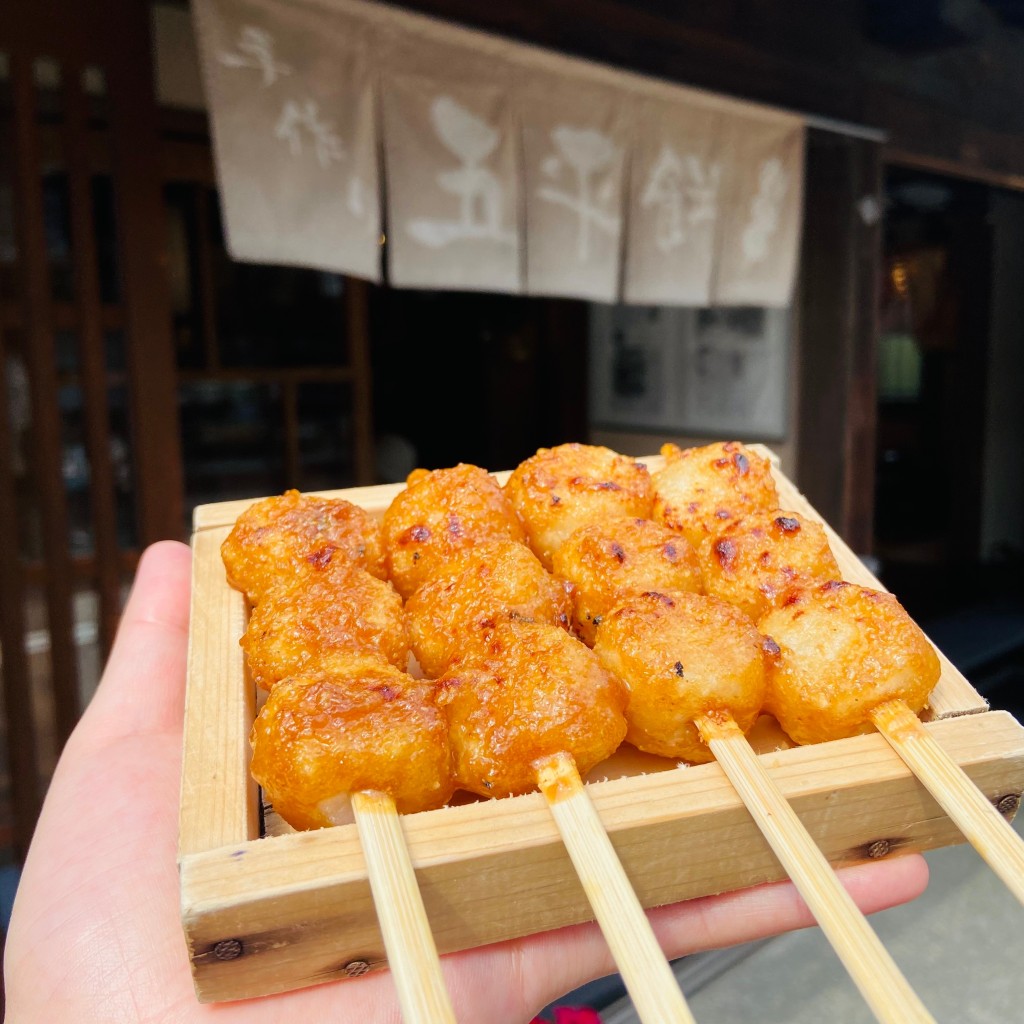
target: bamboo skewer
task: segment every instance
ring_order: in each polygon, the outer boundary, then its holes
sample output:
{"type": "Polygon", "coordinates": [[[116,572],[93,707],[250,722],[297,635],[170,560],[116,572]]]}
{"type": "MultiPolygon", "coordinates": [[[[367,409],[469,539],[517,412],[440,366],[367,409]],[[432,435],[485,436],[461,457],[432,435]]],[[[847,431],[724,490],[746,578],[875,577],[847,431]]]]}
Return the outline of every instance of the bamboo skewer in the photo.
{"type": "Polygon", "coordinates": [[[437,952],[402,831],[400,819],[392,796],[375,791],[352,794],[351,803],[367,867],[370,886],[402,1013],[405,1024],[456,1024],[456,1018],[445,985],[437,952]]]}
{"type": "Polygon", "coordinates": [[[559,753],[538,764],[538,784],[544,796],[640,1019],[647,1024],[694,1024],[694,1019],[669,965],[581,780],[573,758],[567,753],[559,753]]]}
{"type": "Polygon", "coordinates": [[[888,702],[873,710],[871,719],[887,741],[983,858],[1020,901],[1024,905],[1024,841],[934,738],[902,699],[888,702]]]}
{"type": "Polygon", "coordinates": [[[886,1024],[924,1024],[935,1021],[898,968],[767,771],[732,718],[703,716],[696,723],[701,735],[743,801],[877,1019],[886,1024]]]}

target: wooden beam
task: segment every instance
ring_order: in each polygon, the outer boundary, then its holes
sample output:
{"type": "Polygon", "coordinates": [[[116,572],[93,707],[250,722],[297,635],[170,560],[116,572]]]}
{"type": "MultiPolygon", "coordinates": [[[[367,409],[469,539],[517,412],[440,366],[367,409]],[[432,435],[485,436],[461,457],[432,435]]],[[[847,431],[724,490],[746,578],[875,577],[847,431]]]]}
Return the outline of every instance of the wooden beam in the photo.
{"type": "Polygon", "coordinates": [[[14,450],[8,407],[7,355],[4,342],[4,324],[0,320],[0,533],[14,549],[0,559],[0,646],[3,652],[3,665],[0,673],[6,723],[7,769],[10,782],[14,824],[12,843],[19,862],[24,860],[41,806],[37,742],[30,688],[30,679],[24,641],[26,629],[24,601],[25,581],[18,545],[19,527],[16,500],[16,484],[11,459],[14,450]]]}
{"type": "Polygon", "coordinates": [[[766,5],[771,14],[757,18],[757,5],[713,5],[643,4],[621,0],[562,0],[537,4],[534,0],[504,0],[499,4],[482,4],[475,0],[404,0],[398,6],[579,57],[748,100],[796,110],[813,106],[815,113],[855,122],[860,113],[854,50],[841,44],[838,28],[856,30],[856,20],[837,5],[805,5],[783,21],[778,5],[766,5]]]}
{"type": "Polygon", "coordinates": [[[889,143],[883,147],[883,161],[888,166],[904,167],[977,182],[1013,191],[1024,191],[1024,173],[1006,172],[979,166],[959,160],[923,154],[889,143]]]}
{"type": "Polygon", "coordinates": [[[1016,190],[1024,190],[1024,119],[1018,119],[1017,130],[996,131],[964,112],[959,112],[890,87],[871,84],[864,88],[864,117],[888,130],[885,160],[1016,190]]]}
{"type": "Polygon", "coordinates": [[[222,367],[216,370],[186,369],[179,371],[178,378],[182,383],[195,383],[211,381],[226,381],[251,382],[265,384],[313,382],[346,382],[354,379],[353,368],[346,366],[332,367],[328,366],[288,367],[222,367]]]}

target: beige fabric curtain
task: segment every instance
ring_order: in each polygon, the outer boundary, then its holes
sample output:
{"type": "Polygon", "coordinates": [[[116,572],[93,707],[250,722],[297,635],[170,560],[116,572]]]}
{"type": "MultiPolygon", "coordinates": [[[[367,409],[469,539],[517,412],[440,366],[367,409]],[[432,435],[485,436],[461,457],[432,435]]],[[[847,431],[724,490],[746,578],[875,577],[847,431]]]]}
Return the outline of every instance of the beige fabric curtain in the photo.
{"type": "Polygon", "coordinates": [[[608,302],[616,301],[619,289],[626,160],[629,149],[631,102],[618,101],[613,92],[576,76],[555,77],[528,65],[519,69],[518,93],[523,131],[523,173],[526,215],[526,287],[529,294],[566,296],[608,302]]]}
{"type": "Polygon", "coordinates": [[[380,280],[382,222],[389,281],[400,287],[489,290],[640,304],[784,306],[790,302],[800,247],[804,132],[800,117],[581,61],[363,0],[193,0],[200,37],[229,250],[238,259],[312,266],[380,280]],[[381,190],[378,157],[382,156],[387,189],[381,190]]]}
{"type": "Polygon", "coordinates": [[[483,59],[467,47],[440,43],[414,31],[388,33],[386,71],[382,83],[389,236],[388,243],[388,272],[391,283],[401,287],[468,289],[514,292],[521,291],[521,248],[518,176],[519,148],[513,120],[507,68],[499,61],[483,59]]]}
{"type": "Polygon", "coordinates": [[[207,95],[212,113],[214,147],[228,250],[238,260],[299,265],[346,273],[375,281],[380,279],[380,213],[376,131],[371,73],[371,28],[361,18],[283,0],[204,0],[196,5],[207,95]]]}
{"type": "Polygon", "coordinates": [[[717,110],[693,104],[645,100],[640,105],[639,127],[632,166],[623,297],[627,303],[703,306],[709,304],[721,208],[723,167],[720,143],[725,116],[717,110]]]}
{"type": "Polygon", "coordinates": [[[721,239],[712,298],[716,305],[743,305],[784,306],[790,304],[799,250],[801,224],[804,145],[803,125],[765,122],[739,117],[730,120],[723,138],[726,172],[721,239]]]}

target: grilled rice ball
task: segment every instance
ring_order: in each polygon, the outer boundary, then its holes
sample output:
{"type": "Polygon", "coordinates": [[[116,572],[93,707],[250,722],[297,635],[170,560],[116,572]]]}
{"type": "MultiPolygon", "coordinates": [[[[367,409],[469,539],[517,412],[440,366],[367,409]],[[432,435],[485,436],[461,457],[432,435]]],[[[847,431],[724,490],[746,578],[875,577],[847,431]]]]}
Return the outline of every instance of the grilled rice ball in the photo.
{"type": "Polygon", "coordinates": [[[310,578],[326,570],[335,559],[346,559],[380,578],[386,578],[380,527],[362,508],[342,499],[328,499],[302,495],[294,489],[282,495],[265,499],[250,506],[239,518],[220,549],[230,584],[245,593],[252,604],[256,604],[267,589],[279,582],[283,576],[310,578]]]}
{"type": "Polygon", "coordinates": [[[437,699],[448,719],[458,786],[483,796],[501,797],[537,789],[537,760],[563,751],[572,755],[582,775],[615,752],[625,736],[626,689],[598,660],[592,651],[563,629],[551,625],[515,622],[499,627],[491,634],[487,647],[466,658],[437,681],[437,699]]]}
{"type": "Polygon", "coordinates": [[[720,532],[709,535],[702,543],[698,551],[706,592],[739,607],[755,621],[782,600],[796,586],[841,579],[841,571],[831,551],[824,529],[817,523],[790,512],[761,510],[732,521],[720,532]]]}
{"type": "Polygon", "coordinates": [[[576,528],[618,516],[650,517],[654,497],[649,473],[644,466],[607,448],[573,443],[541,449],[514,469],[505,485],[505,492],[526,527],[528,542],[545,567],[551,571],[554,553],[576,528]]]}
{"type": "Polygon", "coordinates": [[[584,642],[593,646],[597,626],[611,609],[627,596],[651,590],[681,590],[702,593],[702,577],[696,555],[685,537],[652,520],[622,517],[583,527],[573,532],[555,553],[553,563],[555,575],[572,583],[574,608],[573,627],[584,642]]]}
{"type": "Polygon", "coordinates": [[[707,535],[718,532],[726,523],[756,510],[778,508],[778,497],[769,461],[737,442],[724,442],[683,450],[672,444],[663,445],[661,452],[667,464],[652,475],[655,498],[653,515],[671,528],[682,531],[697,549],[707,535]]]}
{"type": "Polygon", "coordinates": [[[467,549],[420,587],[407,602],[405,611],[411,647],[425,674],[433,678],[444,672],[452,658],[471,651],[486,641],[488,632],[516,617],[554,624],[568,629],[571,610],[571,598],[567,585],[550,575],[526,546],[512,541],[499,541],[467,549]]]}
{"type": "Polygon", "coordinates": [[[310,579],[290,580],[267,591],[252,612],[247,629],[240,642],[245,651],[251,677],[258,686],[269,690],[281,679],[313,669],[329,670],[333,661],[359,653],[378,657],[405,671],[408,664],[409,647],[401,598],[391,584],[337,559],[325,572],[310,579]]]}
{"type": "Polygon", "coordinates": [[[440,807],[449,800],[454,790],[445,718],[434,701],[431,684],[413,678],[378,659],[363,656],[337,663],[330,671],[290,677],[274,687],[253,726],[250,739],[253,750],[251,772],[278,813],[296,829],[312,829],[350,821],[349,795],[357,791],[376,790],[391,794],[400,812],[407,813],[440,807]]]}
{"type": "Polygon", "coordinates": [[[792,591],[782,606],[771,611],[759,621],[759,629],[772,643],[767,661],[768,686],[766,708],[795,742],[803,744],[828,741],[874,731],[869,713],[880,704],[902,698],[916,714],[922,710],[940,675],[940,662],[927,638],[892,595],[836,580],[792,591]]]}
{"type": "Polygon", "coordinates": [[[650,592],[628,598],[606,616],[598,627],[594,650],[603,665],[626,684],[630,692],[627,713],[627,740],[643,751],[696,763],[710,762],[714,757],[699,736],[694,720],[703,715],[727,712],[745,733],[755,724],[762,707],[766,687],[762,638],[751,620],[739,610],[715,598],[680,591],[660,593],[650,592]]]}
{"type": "Polygon", "coordinates": [[[525,541],[525,531],[510,503],[495,479],[482,468],[467,463],[429,472],[420,468],[409,475],[406,489],[399,493],[384,514],[382,524],[383,538],[388,575],[398,591],[406,599],[439,568],[461,551],[476,544],[500,540],[525,541]]]}

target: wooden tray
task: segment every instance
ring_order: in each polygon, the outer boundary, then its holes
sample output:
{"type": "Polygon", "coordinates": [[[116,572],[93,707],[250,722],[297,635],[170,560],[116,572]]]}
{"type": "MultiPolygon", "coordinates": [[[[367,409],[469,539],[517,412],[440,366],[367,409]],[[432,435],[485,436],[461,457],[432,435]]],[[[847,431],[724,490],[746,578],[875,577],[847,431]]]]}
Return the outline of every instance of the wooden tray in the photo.
{"type": "MultiPolygon", "coordinates": [[[[228,584],[218,550],[236,518],[252,501],[236,501],[198,507],[194,514],[192,603],[180,822],[179,865],[183,921],[198,997],[203,1001],[231,1000],[293,989],[381,968],[387,965],[355,825],[287,835],[268,835],[257,788],[249,776],[249,734],[257,700],[238,644],[247,620],[246,600],[228,584]]],[[[439,952],[449,952],[593,919],[543,797],[533,794],[499,801],[475,802],[404,817],[408,843],[439,952]]],[[[615,778],[622,766],[588,788],[641,902],[653,906],[784,878],[780,866],[719,767],[713,764],[615,778]]],[[[762,759],[828,858],[835,865],[960,843],[961,834],[878,734],[827,743],[765,752],[762,759]]],[[[935,737],[1000,809],[1012,815],[1024,785],[1024,729],[1006,712],[990,712],[984,700],[941,653],[942,674],[924,717],[935,737]]],[[[880,584],[826,523],[830,544],[847,580],[879,588],[880,584]]],[[[380,516],[403,484],[321,493],[344,497],[380,516]]],[[[781,508],[822,521],[775,466],[781,508]]],[[[661,458],[642,459],[654,470],[661,458]]]]}

